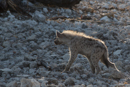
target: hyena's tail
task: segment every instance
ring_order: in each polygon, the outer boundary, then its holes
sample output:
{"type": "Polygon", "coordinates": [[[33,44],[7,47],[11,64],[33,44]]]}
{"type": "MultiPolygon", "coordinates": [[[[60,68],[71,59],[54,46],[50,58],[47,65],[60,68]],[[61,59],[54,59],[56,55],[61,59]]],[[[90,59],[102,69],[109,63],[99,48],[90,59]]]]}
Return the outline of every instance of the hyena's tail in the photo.
{"type": "Polygon", "coordinates": [[[101,60],[108,68],[111,67],[115,69],[119,72],[120,72],[117,68],[115,64],[110,61],[108,56],[108,52],[107,49],[104,53],[102,58],[101,59],[101,60]]]}

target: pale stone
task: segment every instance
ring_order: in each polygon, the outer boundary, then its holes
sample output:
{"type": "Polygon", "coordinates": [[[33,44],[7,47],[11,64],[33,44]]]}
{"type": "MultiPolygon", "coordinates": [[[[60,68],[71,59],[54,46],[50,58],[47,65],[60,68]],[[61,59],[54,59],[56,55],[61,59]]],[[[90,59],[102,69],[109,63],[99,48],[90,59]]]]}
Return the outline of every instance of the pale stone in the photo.
{"type": "Polygon", "coordinates": [[[87,85],[87,87],[95,87],[92,85],[87,85]]]}
{"type": "Polygon", "coordinates": [[[48,47],[50,43],[48,42],[43,42],[38,46],[41,46],[39,47],[43,49],[47,47],[48,47]]]}
{"type": "Polygon", "coordinates": [[[99,80],[98,79],[97,83],[99,86],[103,86],[102,85],[103,82],[99,80]]]}
{"type": "Polygon", "coordinates": [[[130,84],[125,84],[125,87],[130,87],[130,84]]]}
{"type": "Polygon", "coordinates": [[[43,12],[47,13],[48,11],[48,9],[47,8],[43,8],[43,12]]]}
{"type": "Polygon", "coordinates": [[[108,3],[103,3],[102,6],[102,8],[109,9],[107,8],[111,8],[110,7],[108,3]]]}
{"type": "Polygon", "coordinates": [[[8,87],[18,87],[18,85],[16,81],[13,81],[9,83],[5,86],[8,87]]]}
{"type": "Polygon", "coordinates": [[[69,53],[66,53],[65,56],[64,54],[62,58],[66,60],[67,59],[68,60],[70,56],[69,53]]]}
{"type": "Polygon", "coordinates": [[[80,12],[78,13],[83,14],[83,11],[81,10],[78,11],[80,12]]]}
{"type": "Polygon", "coordinates": [[[115,56],[117,56],[122,53],[120,52],[123,50],[116,50],[113,54],[115,56]]]}
{"type": "Polygon", "coordinates": [[[38,59],[37,58],[32,56],[28,54],[25,54],[24,56],[24,60],[31,61],[38,59]]]}
{"type": "Polygon", "coordinates": [[[66,9],[66,13],[71,14],[73,12],[69,9],[66,9]]]}
{"type": "Polygon", "coordinates": [[[32,35],[28,37],[27,36],[27,40],[31,41],[36,39],[36,35],[34,34],[32,35]]]}
{"type": "Polygon", "coordinates": [[[123,10],[126,8],[126,4],[120,4],[118,7],[118,9],[123,10]]]}
{"type": "Polygon", "coordinates": [[[34,19],[37,19],[35,20],[43,22],[47,19],[46,18],[41,12],[37,11],[35,11],[34,15],[34,19]]]}
{"type": "Polygon", "coordinates": [[[111,20],[106,16],[105,16],[100,19],[101,21],[110,22],[111,20]]]}
{"type": "Polygon", "coordinates": [[[40,87],[40,83],[34,79],[30,79],[22,78],[21,81],[21,87],[40,87]]]}
{"type": "Polygon", "coordinates": [[[1,71],[6,72],[12,72],[12,69],[6,68],[2,69],[0,69],[1,71]]]}

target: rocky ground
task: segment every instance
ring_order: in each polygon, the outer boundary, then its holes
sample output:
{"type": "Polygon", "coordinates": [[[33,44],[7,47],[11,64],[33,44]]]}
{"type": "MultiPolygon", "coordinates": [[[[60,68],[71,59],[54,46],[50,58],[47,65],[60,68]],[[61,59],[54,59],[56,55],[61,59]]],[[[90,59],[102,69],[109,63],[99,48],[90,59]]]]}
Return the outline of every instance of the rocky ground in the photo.
{"type": "MultiPolygon", "coordinates": [[[[79,87],[130,87],[130,27],[130,0],[108,0],[110,1],[104,0],[83,0],[78,4],[71,9],[67,8],[50,7],[42,6],[33,12],[30,12],[33,18],[28,18],[23,16],[19,16],[19,14],[7,12],[7,17],[0,17],[0,87],[64,87],[68,86],[79,87]],[[90,65],[87,59],[80,55],[79,55],[74,63],[71,67],[70,71],[66,73],[61,73],[65,67],[67,63],[69,58],[68,47],[64,45],[57,46],[54,44],[55,34],[56,30],[60,31],[67,30],[73,30],[86,33],[87,34],[100,39],[104,41],[108,47],[110,60],[115,63],[117,67],[121,72],[121,73],[116,72],[110,68],[109,70],[106,66],[99,62],[99,65],[102,70],[100,74],[96,75],[91,73],[90,65]]],[[[33,6],[35,5],[29,2],[29,6],[33,6]]],[[[27,2],[24,0],[24,5],[27,2]]]]}

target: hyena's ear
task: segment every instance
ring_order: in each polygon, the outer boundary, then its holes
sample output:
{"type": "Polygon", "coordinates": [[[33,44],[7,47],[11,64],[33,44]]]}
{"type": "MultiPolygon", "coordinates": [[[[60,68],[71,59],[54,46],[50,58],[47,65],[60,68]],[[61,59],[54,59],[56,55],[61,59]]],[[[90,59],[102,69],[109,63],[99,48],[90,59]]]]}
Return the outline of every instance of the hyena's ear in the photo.
{"type": "Polygon", "coordinates": [[[56,31],[56,36],[59,37],[63,37],[63,34],[58,31],[56,31]]]}

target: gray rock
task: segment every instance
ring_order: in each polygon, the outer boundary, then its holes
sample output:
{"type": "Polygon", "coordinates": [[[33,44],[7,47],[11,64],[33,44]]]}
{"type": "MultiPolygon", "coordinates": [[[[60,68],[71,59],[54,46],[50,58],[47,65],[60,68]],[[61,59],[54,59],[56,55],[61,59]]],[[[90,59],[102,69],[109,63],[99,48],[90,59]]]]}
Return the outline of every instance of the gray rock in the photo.
{"type": "Polygon", "coordinates": [[[126,71],[130,71],[130,65],[126,65],[125,68],[126,71]]]}
{"type": "Polygon", "coordinates": [[[27,75],[23,74],[24,75],[17,75],[17,77],[29,78],[30,76],[31,75],[27,75]]]}
{"type": "Polygon", "coordinates": [[[124,62],[126,65],[129,64],[130,64],[129,60],[126,59],[124,62]]]}
{"type": "Polygon", "coordinates": [[[18,64],[20,68],[26,67],[30,67],[30,62],[28,61],[21,61],[23,62],[18,64]]]}
{"type": "Polygon", "coordinates": [[[125,87],[130,87],[130,84],[125,84],[125,87]]]}
{"type": "Polygon", "coordinates": [[[81,85],[75,85],[72,87],[87,87],[83,84],[81,85]]]}
{"type": "Polygon", "coordinates": [[[66,79],[64,83],[66,87],[67,86],[71,86],[75,85],[74,78],[73,78],[70,77],[66,79]]]}
{"type": "Polygon", "coordinates": [[[97,82],[98,86],[102,86],[103,82],[99,80],[97,82]]]}
{"type": "Polygon", "coordinates": [[[49,82],[44,78],[46,77],[43,77],[37,80],[41,83],[41,87],[47,87],[46,83],[49,82]]]}
{"type": "Polygon", "coordinates": [[[50,43],[48,42],[43,42],[39,45],[40,47],[40,48],[44,49],[50,45],[50,43]]]}
{"type": "Polygon", "coordinates": [[[43,12],[47,13],[48,11],[48,9],[47,8],[43,8],[43,12]]]}
{"type": "MultiPolygon", "coordinates": [[[[0,69],[6,68],[4,66],[4,63],[0,61],[0,69]]],[[[0,55],[0,57],[1,57],[1,56],[0,55]]],[[[1,59],[0,58],[0,60],[1,60],[1,59]]]]}
{"type": "Polygon", "coordinates": [[[39,45],[33,41],[30,41],[30,47],[35,50],[39,48],[39,45]]]}
{"type": "Polygon", "coordinates": [[[47,84],[53,84],[58,85],[58,80],[55,78],[46,78],[47,82],[48,80],[47,84]]]}
{"type": "Polygon", "coordinates": [[[35,20],[39,21],[44,22],[46,18],[41,12],[37,11],[35,11],[34,18],[35,20]]]}
{"type": "Polygon", "coordinates": [[[24,60],[31,61],[33,61],[37,59],[37,58],[32,56],[28,54],[25,54],[24,56],[24,60]]]}
{"type": "Polygon", "coordinates": [[[68,60],[70,56],[69,53],[66,53],[65,56],[64,54],[62,58],[66,60],[68,60]]]}
{"type": "Polygon", "coordinates": [[[46,71],[45,68],[39,68],[37,71],[38,75],[39,73],[40,75],[45,77],[49,75],[50,71],[46,71]]]}
{"type": "Polygon", "coordinates": [[[4,40],[4,36],[2,35],[0,35],[0,42],[3,42],[4,40]]]}
{"type": "Polygon", "coordinates": [[[102,6],[102,8],[109,9],[110,7],[108,3],[103,3],[102,6]]]}
{"type": "Polygon", "coordinates": [[[101,18],[100,21],[111,22],[111,18],[110,20],[107,16],[105,16],[101,18]]]}
{"type": "Polygon", "coordinates": [[[62,83],[58,83],[58,87],[67,87],[62,83]]]}
{"type": "Polygon", "coordinates": [[[38,62],[34,61],[30,63],[30,68],[37,68],[37,63],[38,62]]]}
{"type": "Polygon", "coordinates": [[[0,69],[1,71],[6,72],[12,72],[12,69],[6,68],[2,69],[0,69]]]}
{"type": "Polygon", "coordinates": [[[36,35],[32,34],[34,35],[30,35],[32,36],[27,37],[27,40],[31,41],[36,39],[36,35]]]}
{"type": "Polygon", "coordinates": [[[106,78],[110,77],[110,73],[105,73],[101,75],[104,77],[108,77],[106,78]]]}
{"type": "Polygon", "coordinates": [[[85,74],[84,74],[80,76],[84,79],[87,79],[87,75],[85,74]]]}
{"type": "Polygon", "coordinates": [[[13,81],[9,83],[5,86],[8,87],[18,87],[18,85],[16,81],[13,81]]]}
{"type": "Polygon", "coordinates": [[[125,10],[126,6],[126,4],[120,4],[118,7],[119,10],[125,10]]]}
{"type": "Polygon", "coordinates": [[[43,81],[41,84],[41,87],[47,87],[45,83],[43,81]]]}
{"type": "Polygon", "coordinates": [[[36,70],[34,69],[29,69],[29,72],[33,77],[36,76],[36,70]]]}
{"type": "Polygon", "coordinates": [[[3,77],[7,79],[11,78],[11,73],[9,72],[3,72],[2,74],[2,78],[3,77]]]}
{"type": "Polygon", "coordinates": [[[9,41],[4,41],[3,44],[4,47],[10,47],[11,45],[9,41]]]}
{"type": "Polygon", "coordinates": [[[91,78],[87,80],[91,83],[94,82],[94,78],[91,78]]]}
{"type": "Polygon", "coordinates": [[[115,56],[119,56],[117,55],[121,54],[122,50],[117,50],[112,54],[115,56]]]}
{"type": "Polygon", "coordinates": [[[117,68],[122,68],[123,66],[123,65],[122,61],[118,61],[114,64],[116,64],[117,68]]]}
{"type": "Polygon", "coordinates": [[[92,85],[87,85],[87,87],[95,87],[92,85]]]}
{"type": "Polygon", "coordinates": [[[15,75],[19,74],[21,70],[22,69],[17,66],[15,66],[12,68],[14,75],[15,75]]]}
{"type": "Polygon", "coordinates": [[[65,12],[71,15],[72,11],[69,9],[64,10],[67,11],[65,12]]]}
{"type": "Polygon", "coordinates": [[[117,71],[111,68],[109,70],[110,76],[111,78],[118,79],[125,78],[126,76],[124,73],[120,72],[117,71]]]}
{"type": "Polygon", "coordinates": [[[28,79],[22,78],[21,81],[21,86],[19,87],[40,87],[40,83],[34,79],[28,79]]]}

